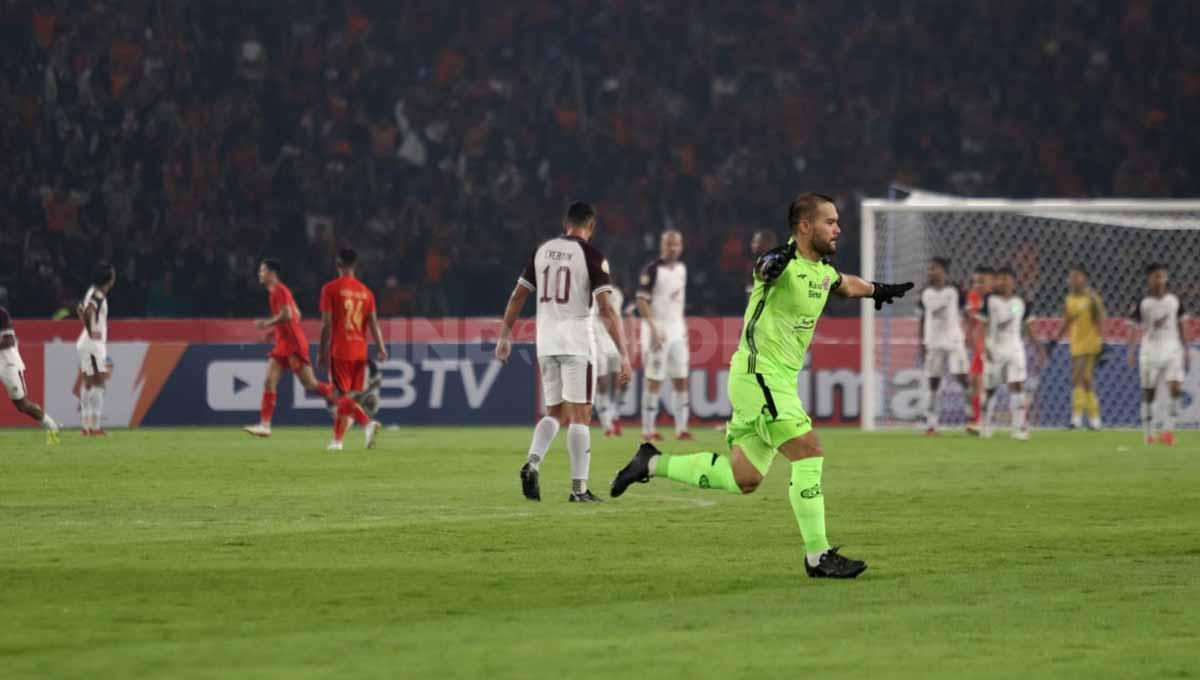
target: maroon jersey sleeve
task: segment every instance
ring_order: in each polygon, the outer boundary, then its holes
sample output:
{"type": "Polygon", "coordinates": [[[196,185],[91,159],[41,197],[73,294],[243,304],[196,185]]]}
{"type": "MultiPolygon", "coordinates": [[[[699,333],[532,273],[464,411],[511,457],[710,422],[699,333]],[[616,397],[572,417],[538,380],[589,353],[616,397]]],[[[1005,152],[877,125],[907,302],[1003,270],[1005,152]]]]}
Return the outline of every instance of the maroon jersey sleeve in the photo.
{"type": "Polygon", "coordinates": [[[635,297],[643,298],[648,300],[651,298],[656,282],[658,267],[661,261],[656,259],[645,266],[639,276],[639,286],[635,297]]]}
{"type": "Polygon", "coordinates": [[[535,264],[536,250],[531,253],[526,265],[518,279],[518,284],[523,286],[531,291],[536,291],[536,275],[535,264]]]}
{"type": "Polygon", "coordinates": [[[599,250],[588,243],[581,243],[585,257],[590,283],[590,289],[593,294],[612,290],[611,279],[608,262],[599,250]]]}

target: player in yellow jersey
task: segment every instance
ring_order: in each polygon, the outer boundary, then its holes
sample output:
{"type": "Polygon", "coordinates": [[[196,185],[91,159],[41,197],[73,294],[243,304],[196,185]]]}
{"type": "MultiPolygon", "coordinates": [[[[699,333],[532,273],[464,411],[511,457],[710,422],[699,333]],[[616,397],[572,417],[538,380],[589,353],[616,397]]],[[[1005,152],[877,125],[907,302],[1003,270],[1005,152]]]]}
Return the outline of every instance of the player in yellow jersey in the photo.
{"type": "Polygon", "coordinates": [[[1054,338],[1055,342],[1069,333],[1072,375],[1072,406],[1071,429],[1082,428],[1085,411],[1087,416],[1089,429],[1097,430],[1101,428],[1100,407],[1094,385],[1094,375],[1096,364],[1103,347],[1102,331],[1106,317],[1106,312],[1103,301],[1097,293],[1089,284],[1089,275],[1083,265],[1077,264],[1071,267],[1068,277],[1068,293],[1064,300],[1063,324],[1054,338]]]}

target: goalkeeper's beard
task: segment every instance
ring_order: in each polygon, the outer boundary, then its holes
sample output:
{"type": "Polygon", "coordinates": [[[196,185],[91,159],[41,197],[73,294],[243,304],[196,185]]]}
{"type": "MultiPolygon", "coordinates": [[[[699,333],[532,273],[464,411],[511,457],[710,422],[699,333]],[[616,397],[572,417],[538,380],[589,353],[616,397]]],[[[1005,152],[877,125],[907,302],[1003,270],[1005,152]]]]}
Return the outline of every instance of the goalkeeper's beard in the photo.
{"type": "Polygon", "coordinates": [[[822,257],[830,256],[836,253],[836,239],[830,239],[824,242],[819,241],[816,237],[812,241],[812,245],[815,252],[822,257]]]}

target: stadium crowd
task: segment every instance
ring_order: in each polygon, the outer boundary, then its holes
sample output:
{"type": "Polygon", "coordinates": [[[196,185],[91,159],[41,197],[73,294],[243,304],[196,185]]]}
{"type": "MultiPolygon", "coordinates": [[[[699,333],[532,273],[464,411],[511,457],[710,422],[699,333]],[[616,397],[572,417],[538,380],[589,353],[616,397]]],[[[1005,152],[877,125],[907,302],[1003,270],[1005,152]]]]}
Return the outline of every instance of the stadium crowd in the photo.
{"type": "Polygon", "coordinates": [[[659,230],[676,226],[685,232],[690,313],[740,313],[752,230],[782,227],[784,205],[800,188],[832,192],[844,206],[843,259],[856,260],[852,204],[860,195],[883,195],[892,181],[963,194],[1022,196],[1166,196],[1198,193],[1200,138],[1190,128],[1200,117],[1200,48],[1186,27],[1200,25],[1200,6],[1193,3],[1005,0],[771,1],[753,3],[590,0],[491,2],[288,0],[269,2],[123,0],[119,3],[11,0],[0,4],[1,185],[7,208],[0,213],[0,302],[20,316],[44,317],[73,306],[95,259],[111,259],[121,277],[112,297],[113,316],[261,315],[267,303],[254,278],[255,259],[269,253],[285,262],[283,276],[310,314],[339,244],[353,244],[362,254],[361,274],[378,291],[382,315],[496,314],[530,248],[555,229],[564,204],[578,196],[600,207],[599,242],[627,290],[640,266],[655,255],[659,230]]]}

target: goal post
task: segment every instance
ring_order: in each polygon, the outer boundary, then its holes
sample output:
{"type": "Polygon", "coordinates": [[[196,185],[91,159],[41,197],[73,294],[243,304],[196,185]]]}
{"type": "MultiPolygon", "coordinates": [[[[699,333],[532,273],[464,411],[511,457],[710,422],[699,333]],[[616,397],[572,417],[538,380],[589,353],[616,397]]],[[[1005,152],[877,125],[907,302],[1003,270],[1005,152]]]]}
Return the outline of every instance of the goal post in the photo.
{"type": "MultiPolygon", "coordinates": [[[[919,357],[916,310],[929,259],[939,257],[950,260],[950,282],[964,287],[973,268],[1011,266],[1017,271],[1018,292],[1026,301],[1038,341],[1059,328],[1069,267],[1080,263],[1090,271],[1090,283],[1104,301],[1110,318],[1103,330],[1106,348],[1096,375],[1096,387],[1107,424],[1132,426],[1137,423],[1138,380],[1136,371],[1127,365],[1123,346],[1127,338],[1129,312],[1145,292],[1144,265],[1161,261],[1171,267],[1171,289],[1179,296],[1185,311],[1195,311],[1200,298],[1200,200],[1034,200],[966,199],[917,193],[904,200],[865,199],[861,204],[861,267],[864,278],[892,282],[914,281],[913,293],[877,312],[868,298],[861,303],[861,425],[864,430],[917,424],[926,389],[919,357]]],[[[1063,343],[1054,349],[1044,367],[1036,366],[1030,354],[1030,418],[1033,426],[1065,426],[1070,418],[1070,352],[1063,343]]],[[[1180,425],[1200,425],[1200,370],[1188,375],[1185,390],[1196,396],[1180,419],[1180,425]]],[[[946,393],[941,420],[949,425],[961,422],[966,399],[946,393]]],[[[1200,329],[1194,320],[1187,322],[1192,345],[1200,329]]]]}

